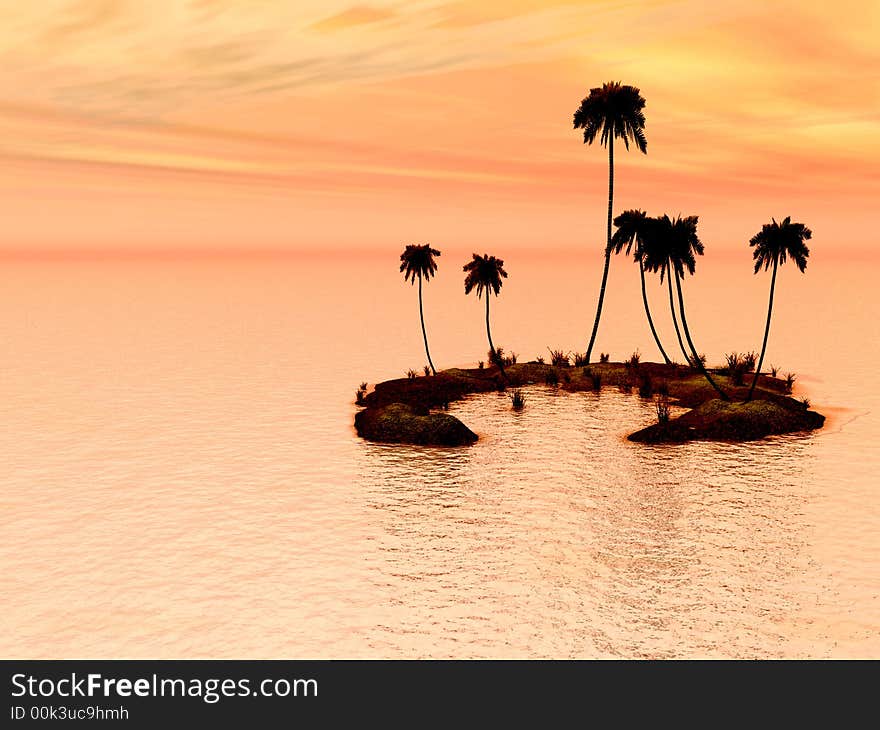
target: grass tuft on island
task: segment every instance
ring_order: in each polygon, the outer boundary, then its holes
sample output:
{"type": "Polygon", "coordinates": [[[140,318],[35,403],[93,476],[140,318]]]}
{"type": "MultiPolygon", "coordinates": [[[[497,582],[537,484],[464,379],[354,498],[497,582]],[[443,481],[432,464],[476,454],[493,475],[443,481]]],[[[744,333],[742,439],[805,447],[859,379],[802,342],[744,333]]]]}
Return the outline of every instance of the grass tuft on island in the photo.
{"type": "Polygon", "coordinates": [[[631,388],[647,397],[653,392],[666,391],[672,404],[693,410],[666,422],[653,424],[630,435],[630,441],[649,443],[673,443],[694,440],[717,440],[740,441],[759,439],[769,435],[816,429],[824,424],[824,416],[808,409],[803,403],[789,396],[786,380],[761,374],[752,402],[743,403],[749,388],[734,384],[721,368],[712,371],[713,377],[731,398],[731,402],[721,401],[701,373],[686,365],[649,363],[593,363],[585,367],[569,367],[533,361],[508,365],[503,376],[497,367],[443,370],[432,376],[406,377],[379,383],[357,403],[365,408],[355,416],[355,428],[361,437],[372,441],[456,446],[473,443],[478,437],[458,419],[442,411],[448,404],[469,394],[514,388],[530,384],[543,384],[569,391],[593,391],[597,386],[631,388]]]}

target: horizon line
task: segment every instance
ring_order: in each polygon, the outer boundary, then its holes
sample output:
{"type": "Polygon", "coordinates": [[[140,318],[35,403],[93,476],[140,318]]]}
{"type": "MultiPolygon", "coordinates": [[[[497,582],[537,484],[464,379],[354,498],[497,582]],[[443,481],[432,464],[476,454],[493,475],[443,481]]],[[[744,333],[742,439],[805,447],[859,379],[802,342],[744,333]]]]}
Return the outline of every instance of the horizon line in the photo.
{"type": "MultiPolygon", "coordinates": [[[[308,248],[270,247],[251,248],[239,247],[221,247],[208,249],[199,247],[162,248],[142,247],[123,249],[97,246],[68,248],[48,247],[33,247],[0,248],[0,261],[37,261],[160,260],[288,259],[301,258],[337,258],[343,256],[369,257],[388,256],[396,257],[404,243],[380,247],[368,246],[312,247],[308,248]]],[[[502,250],[495,246],[491,247],[496,255],[509,256],[519,254],[530,257],[541,254],[550,257],[596,254],[595,250],[586,243],[582,246],[526,247],[515,246],[502,250]]],[[[850,248],[825,248],[820,251],[822,258],[833,260],[880,260],[880,251],[874,246],[855,246],[850,248]]],[[[725,247],[713,248],[705,258],[742,258],[744,254],[751,258],[751,250],[745,245],[739,248],[725,247]]],[[[472,247],[456,247],[445,249],[449,254],[467,256],[474,252],[481,253],[486,246],[480,246],[478,252],[472,247]]]]}

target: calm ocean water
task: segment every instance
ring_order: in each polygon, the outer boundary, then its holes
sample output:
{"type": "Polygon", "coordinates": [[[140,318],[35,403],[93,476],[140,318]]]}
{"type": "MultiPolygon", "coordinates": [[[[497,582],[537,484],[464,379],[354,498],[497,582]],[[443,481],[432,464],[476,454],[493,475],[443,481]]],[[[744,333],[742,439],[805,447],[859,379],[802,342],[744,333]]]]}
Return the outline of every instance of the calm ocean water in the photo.
{"type": "MultiPolygon", "coordinates": [[[[403,283],[393,250],[386,256],[203,260],[3,261],[0,270],[2,521],[0,528],[0,592],[4,596],[0,655],[22,657],[782,657],[880,656],[880,516],[876,364],[879,360],[875,265],[814,257],[806,276],[787,270],[780,276],[767,362],[798,373],[797,391],[830,417],[824,431],[739,445],[702,443],[665,447],[630,445],[623,436],[653,419],[652,407],[634,393],[568,394],[532,387],[523,414],[512,414],[507,398],[493,393],[454,404],[451,410],[482,436],[473,447],[458,450],[377,445],[358,440],[352,428],[354,389],[424,365],[415,289],[403,283]]],[[[552,347],[583,350],[592,318],[600,261],[501,252],[511,276],[492,310],[494,340],[528,360],[552,347]]],[[[759,348],[770,277],[752,275],[746,250],[738,257],[705,259],[697,278],[687,283],[688,316],[698,347],[718,363],[725,351],[759,348]]],[[[424,296],[427,325],[437,366],[462,365],[486,357],[481,303],[462,294],[461,257],[447,254],[424,296]]],[[[638,347],[645,359],[657,359],[641,309],[636,269],[615,260],[597,348],[620,360],[638,347]]],[[[662,289],[653,281],[649,295],[670,354],[675,349],[662,289]]]]}

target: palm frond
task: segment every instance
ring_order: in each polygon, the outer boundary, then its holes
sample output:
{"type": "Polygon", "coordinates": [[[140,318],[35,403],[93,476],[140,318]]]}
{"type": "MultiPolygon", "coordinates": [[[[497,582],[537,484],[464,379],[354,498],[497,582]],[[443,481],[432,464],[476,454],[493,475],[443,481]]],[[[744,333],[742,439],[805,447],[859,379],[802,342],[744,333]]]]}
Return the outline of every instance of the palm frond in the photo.
{"type": "Polygon", "coordinates": [[[482,297],[483,292],[499,294],[503,284],[502,279],[509,276],[503,267],[504,261],[488,254],[480,255],[473,253],[471,261],[464,265],[463,271],[467,273],[465,280],[465,294],[469,294],[472,290],[476,290],[478,298],[482,297]]]}
{"type": "Polygon", "coordinates": [[[639,88],[615,82],[607,82],[600,87],[592,88],[573,115],[574,128],[583,130],[585,144],[592,144],[598,136],[602,145],[607,146],[611,139],[620,138],[628,148],[632,141],[641,152],[647,153],[647,141],[644,131],[646,121],[644,113],[645,99],[641,96],[639,88]]]}
{"type": "Polygon", "coordinates": [[[427,281],[436,273],[438,267],[435,258],[440,256],[441,252],[433,248],[428,244],[421,245],[407,245],[400,257],[400,272],[405,273],[405,281],[410,281],[414,284],[417,278],[421,276],[427,281]]]}
{"type": "Polygon", "coordinates": [[[643,242],[647,233],[648,217],[646,213],[638,209],[632,209],[623,212],[615,218],[613,222],[617,229],[612,237],[609,249],[613,254],[618,254],[625,250],[627,256],[635,249],[634,257],[636,261],[643,258],[644,249],[643,242]]]}
{"type": "Polygon", "coordinates": [[[642,264],[646,272],[659,272],[661,281],[674,270],[682,278],[686,273],[695,274],[696,256],[703,255],[705,248],[697,233],[698,216],[694,216],[670,218],[667,213],[662,216],[645,219],[642,224],[643,233],[640,244],[642,248],[642,264]]]}
{"type": "Polygon", "coordinates": [[[805,271],[810,252],[804,241],[812,239],[812,231],[801,223],[792,223],[789,215],[780,223],[771,218],[771,223],[763,225],[761,230],[750,239],[749,244],[753,248],[754,272],[758,273],[761,269],[767,270],[775,262],[783,265],[789,257],[801,272],[805,271]]]}

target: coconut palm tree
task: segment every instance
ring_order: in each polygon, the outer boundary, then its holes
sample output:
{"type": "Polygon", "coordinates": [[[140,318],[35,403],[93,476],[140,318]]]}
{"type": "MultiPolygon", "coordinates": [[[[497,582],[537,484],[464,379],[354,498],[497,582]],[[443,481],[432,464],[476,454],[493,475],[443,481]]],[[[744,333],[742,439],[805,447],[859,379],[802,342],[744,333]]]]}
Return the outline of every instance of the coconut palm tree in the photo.
{"type": "Polygon", "coordinates": [[[609,187],[607,221],[607,232],[604,267],[596,314],[586,356],[588,363],[595,340],[601,315],[610,262],[610,255],[614,177],[614,138],[622,138],[627,151],[631,140],[642,153],[646,153],[647,142],[644,131],[645,119],[643,111],[645,101],[638,88],[616,82],[606,82],[602,87],[592,88],[588,96],[584,98],[573,116],[574,129],[583,129],[585,144],[591,144],[598,136],[601,143],[608,148],[609,162],[609,187]]]}
{"type": "Polygon", "coordinates": [[[679,216],[672,220],[667,214],[656,220],[656,225],[652,227],[650,236],[658,251],[665,251],[668,262],[667,266],[675,280],[682,326],[691,352],[690,362],[701,372],[723,400],[730,400],[712,378],[698,354],[691,337],[687,323],[681,282],[686,272],[692,275],[695,273],[695,255],[703,255],[704,247],[697,234],[698,216],[683,217],[679,216]]]}
{"type": "Polygon", "coordinates": [[[614,224],[617,228],[611,240],[612,253],[619,254],[625,250],[625,254],[629,255],[634,250],[634,260],[638,263],[640,272],[642,297],[646,315],[653,336],[666,364],[671,362],[664,349],[655,328],[650,311],[646,291],[644,259],[645,255],[645,239],[649,237],[648,230],[652,221],[645,212],[636,209],[626,211],[614,218],[614,224]]]}
{"type": "Polygon", "coordinates": [[[812,231],[801,223],[792,223],[790,217],[786,217],[780,224],[772,218],[772,223],[763,225],[762,230],[750,239],[749,246],[754,247],[753,256],[755,262],[754,273],[758,273],[763,266],[765,272],[772,265],[773,271],[771,282],[767,317],[761,353],[747,397],[746,402],[751,401],[760,372],[766,351],[771,319],[776,277],[779,264],[784,264],[789,257],[801,272],[805,271],[810,250],[803,241],[811,239],[812,231]]]}
{"type": "Polygon", "coordinates": [[[405,273],[405,282],[410,280],[414,284],[418,279],[419,291],[419,312],[426,353],[432,372],[436,376],[436,371],[429,350],[423,313],[422,294],[422,280],[429,281],[438,269],[435,258],[440,256],[441,252],[433,248],[428,244],[422,245],[407,245],[400,257],[400,271],[405,273]]]}
{"type": "Polygon", "coordinates": [[[492,341],[490,327],[489,304],[490,294],[494,293],[497,297],[503,284],[502,279],[509,276],[503,267],[504,261],[488,254],[480,256],[474,253],[472,260],[463,266],[463,271],[467,273],[465,280],[465,294],[469,294],[472,290],[476,289],[477,297],[481,297],[485,290],[486,296],[486,326],[488,339],[493,359],[498,365],[502,375],[506,378],[501,358],[498,357],[492,341]]]}
{"type": "Polygon", "coordinates": [[[659,218],[648,218],[645,223],[647,234],[643,237],[642,244],[643,257],[642,264],[645,271],[650,273],[659,272],[661,285],[666,278],[671,317],[679,346],[686,362],[690,362],[691,356],[685,347],[675,310],[675,303],[672,285],[672,277],[671,260],[669,254],[669,239],[660,234],[661,227],[659,218]]]}

